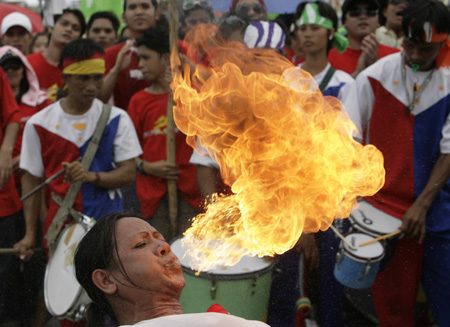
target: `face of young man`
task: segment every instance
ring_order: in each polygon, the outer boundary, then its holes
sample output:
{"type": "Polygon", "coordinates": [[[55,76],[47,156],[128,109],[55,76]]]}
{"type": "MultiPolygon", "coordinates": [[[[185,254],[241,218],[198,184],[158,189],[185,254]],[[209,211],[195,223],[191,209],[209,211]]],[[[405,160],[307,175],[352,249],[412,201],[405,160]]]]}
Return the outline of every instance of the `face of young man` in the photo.
{"type": "Polygon", "coordinates": [[[55,42],[59,44],[63,44],[64,45],[74,40],[79,38],[81,33],[81,25],[79,19],[73,13],[67,13],[62,15],[56,22],[52,32],[51,42],[55,42]]]}
{"type": "Polygon", "coordinates": [[[363,1],[356,3],[350,8],[346,14],[345,21],[344,25],[348,31],[349,37],[359,38],[363,38],[371,33],[375,32],[375,31],[378,26],[378,9],[372,8],[368,4],[363,1]]]}
{"type": "Polygon", "coordinates": [[[384,9],[383,10],[383,15],[385,16],[386,20],[386,26],[387,28],[395,31],[400,30],[401,30],[402,27],[403,11],[406,7],[408,3],[408,1],[402,0],[389,0],[388,2],[388,6],[384,9]]]}
{"type": "Polygon", "coordinates": [[[419,71],[427,71],[432,69],[435,65],[435,61],[438,54],[444,43],[431,43],[421,42],[413,39],[405,38],[403,42],[403,47],[405,54],[405,62],[408,66],[419,65],[419,71]]]}
{"type": "Polygon", "coordinates": [[[94,100],[98,95],[102,86],[103,82],[103,74],[95,74],[81,75],[77,74],[71,75],[64,74],[63,77],[65,82],[68,87],[68,98],[75,101],[79,103],[80,107],[86,108],[87,107],[89,108],[94,100]]]}
{"type": "Polygon", "coordinates": [[[152,4],[151,0],[126,0],[126,8],[122,16],[124,21],[129,27],[131,35],[134,38],[138,34],[142,33],[148,28],[156,25],[156,9],[152,4]]]}
{"type": "Polygon", "coordinates": [[[112,23],[109,19],[105,18],[97,18],[92,24],[89,30],[88,29],[87,37],[91,39],[101,45],[105,49],[115,44],[118,40],[118,36],[113,27],[112,23]]]}
{"type": "Polygon", "coordinates": [[[159,79],[164,78],[165,74],[166,67],[163,63],[161,57],[156,51],[148,49],[145,45],[139,46],[137,51],[139,68],[141,71],[145,80],[148,81],[154,81],[159,79]]]}
{"type": "Polygon", "coordinates": [[[297,28],[296,34],[300,43],[300,46],[305,53],[313,54],[317,53],[321,51],[326,51],[328,43],[329,34],[327,29],[319,25],[313,24],[305,24],[297,28]]]}
{"type": "Polygon", "coordinates": [[[193,28],[200,24],[204,24],[209,25],[211,22],[210,17],[207,11],[203,9],[198,9],[194,10],[186,17],[184,26],[183,27],[183,31],[186,33],[190,31],[193,28]]]}
{"type": "Polygon", "coordinates": [[[31,40],[31,36],[25,28],[21,26],[13,26],[8,29],[6,33],[2,36],[1,40],[4,45],[9,45],[14,47],[21,51],[24,55],[28,54],[28,46],[31,40]]]}

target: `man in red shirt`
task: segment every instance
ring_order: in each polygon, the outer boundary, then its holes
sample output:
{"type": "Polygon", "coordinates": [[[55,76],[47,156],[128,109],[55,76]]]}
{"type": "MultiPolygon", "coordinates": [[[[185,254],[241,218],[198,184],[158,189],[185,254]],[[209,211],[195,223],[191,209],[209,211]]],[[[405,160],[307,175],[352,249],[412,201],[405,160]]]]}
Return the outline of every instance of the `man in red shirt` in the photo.
{"type": "Polygon", "coordinates": [[[330,64],[336,69],[342,70],[356,78],[359,73],[382,57],[400,51],[397,49],[379,44],[375,36],[375,31],[378,26],[378,15],[379,5],[376,0],[346,0],[342,7],[342,22],[348,33],[349,44],[346,50],[342,54],[335,49],[330,50],[328,57],[330,64]]]}
{"type": "Polygon", "coordinates": [[[60,58],[60,54],[64,46],[70,42],[79,38],[84,34],[86,25],[83,14],[78,9],[65,9],[61,15],[55,18],[55,24],[52,31],[49,46],[42,52],[31,54],[27,58],[37,75],[41,89],[45,90],[49,99],[55,103],[57,96],[57,92],[59,88],[63,87],[64,83],[62,77],[62,71],[58,64],[60,58]]]}
{"type": "Polygon", "coordinates": [[[124,11],[122,15],[122,20],[128,25],[131,36],[130,40],[121,43],[111,47],[106,50],[106,74],[101,92],[99,98],[106,103],[113,96],[114,105],[120,108],[126,109],[132,95],[150,85],[150,83],[145,81],[141,72],[138,67],[138,62],[135,48],[133,46],[136,39],[143,36],[145,30],[156,25],[158,16],[156,0],[124,0],[124,11]]]}

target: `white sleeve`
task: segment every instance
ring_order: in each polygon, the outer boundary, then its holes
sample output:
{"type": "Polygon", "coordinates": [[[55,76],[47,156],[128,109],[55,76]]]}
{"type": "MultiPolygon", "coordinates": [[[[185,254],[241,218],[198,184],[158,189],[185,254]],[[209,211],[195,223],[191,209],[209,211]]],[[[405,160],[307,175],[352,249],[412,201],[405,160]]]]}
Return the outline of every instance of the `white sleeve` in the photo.
{"type": "Polygon", "coordinates": [[[442,132],[442,138],[440,142],[440,152],[443,154],[449,154],[450,152],[450,115],[448,115],[443,127],[442,132]]]}
{"type": "Polygon", "coordinates": [[[189,162],[192,164],[198,165],[215,168],[220,169],[218,163],[205,152],[205,155],[200,154],[196,149],[194,149],[189,162]]]}
{"type": "Polygon", "coordinates": [[[40,138],[37,133],[33,124],[29,121],[26,123],[23,135],[21,152],[20,157],[20,161],[19,165],[21,169],[28,171],[32,175],[38,177],[44,177],[44,167],[42,159],[40,138]]]}
{"type": "Polygon", "coordinates": [[[121,110],[119,123],[118,130],[116,136],[114,140],[114,162],[120,162],[135,158],[142,154],[142,149],[139,142],[135,128],[128,114],[123,110],[121,110]]]}
{"type": "Polygon", "coordinates": [[[368,126],[372,112],[374,101],[374,95],[372,87],[366,75],[362,71],[359,75],[354,83],[349,83],[349,86],[345,90],[342,101],[349,116],[357,128],[357,133],[353,136],[358,142],[362,142],[364,129],[368,126]]]}

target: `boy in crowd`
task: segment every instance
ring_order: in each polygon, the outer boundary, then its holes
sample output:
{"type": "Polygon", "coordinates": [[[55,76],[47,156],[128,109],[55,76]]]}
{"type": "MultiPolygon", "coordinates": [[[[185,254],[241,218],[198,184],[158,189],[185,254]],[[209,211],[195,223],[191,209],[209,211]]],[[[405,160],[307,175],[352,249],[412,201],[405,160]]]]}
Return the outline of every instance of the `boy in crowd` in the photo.
{"type": "Polygon", "coordinates": [[[339,53],[335,48],[330,50],[328,57],[331,66],[337,69],[342,70],[356,78],[360,72],[384,56],[400,51],[398,49],[392,48],[378,43],[375,36],[375,31],[378,26],[378,15],[379,5],[377,0],[346,0],[342,7],[342,23],[347,30],[349,43],[347,48],[343,53],[339,53]]]}
{"type": "Polygon", "coordinates": [[[144,152],[142,158],[138,161],[137,166],[139,173],[137,177],[137,194],[141,204],[142,215],[163,234],[166,239],[171,239],[167,190],[167,180],[177,180],[178,198],[178,216],[176,233],[180,235],[189,227],[191,218],[197,216],[201,203],[201,198],[197,185],[195,165],[188,163],[193,150],[186,142],[186,136],[177,130],[175,135],[176,147],[176,164],[171,163],[166,160],[166,149],[167,107],[170,95],[170,81],[167,80],[166,73],[170,66],[169,33],[167,27],[157,26],[146,31],[143,37],[136,41],[140,69],[146,81],[152,85],[135,94],[130,101],[128,112],[134,124],[144,152]]]}
{"type": "Polygon", "coordinates": [[[112,46],[117,42],[118,38],[118,32],[120,25],[120,23],[117,17],[113,12],[105,11],[101,11],[93,14],[90,18],[87,25],[87,38],[89,38],[101,45],[104,50],[112,46]]]}
{"type": "Polygon", "coordinates": [[[24,55],[28,55],[28,46],[31,40],[32,25],[30,19],[25,15],[21,13],[17,12],[13,12],[4,17],[1,23],[1,40],[4,45],[9,45],[14,47],[21,51],[24,55]]]}
{"type": "Polygon", "coordinates": [[[37,75],[41,89],[45,90],[49,99],[53,102],[56,101],[58,89],[64,86],[64,82],[62,76],[62,71],[58,64],[63,47],[72,41],[82,37],[85,31],[85,20],[83,14],[78,9],[65,9],[61,15],[55,17],[55,23],[52,29],[48,47],[44,51],[28,55],[27,58],[37,75]]]}

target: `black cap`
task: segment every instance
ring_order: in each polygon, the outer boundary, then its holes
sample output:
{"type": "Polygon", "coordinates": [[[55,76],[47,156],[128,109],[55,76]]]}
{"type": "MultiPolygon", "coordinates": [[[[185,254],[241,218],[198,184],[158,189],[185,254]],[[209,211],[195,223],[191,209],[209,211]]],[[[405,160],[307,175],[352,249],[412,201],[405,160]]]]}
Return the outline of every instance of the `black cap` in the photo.
{"type": "Polygon", "coordinates": [[[15,59],[22,63],[22,61],[20,57],[17,54],[10,50],[8,50],[0,59],[0,65],[4,63],[7,60],[11,59],[15,59]]]}
{"type": "Polygon", "coordinates": [[[379,2],[376,0],[345,0],[345,1],[342,6],[342,15],[341,20],[344,25],[345,21],[345,18],[348,11],[352,5],[359,3],[365,3],[369,5],[371,9],[375,9],[378,10],[379,8],[379,2]]]}

